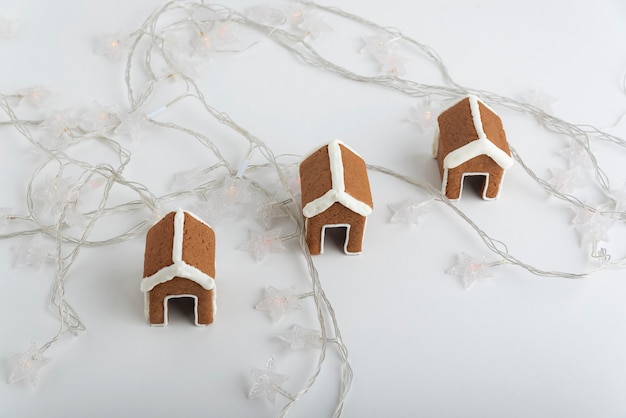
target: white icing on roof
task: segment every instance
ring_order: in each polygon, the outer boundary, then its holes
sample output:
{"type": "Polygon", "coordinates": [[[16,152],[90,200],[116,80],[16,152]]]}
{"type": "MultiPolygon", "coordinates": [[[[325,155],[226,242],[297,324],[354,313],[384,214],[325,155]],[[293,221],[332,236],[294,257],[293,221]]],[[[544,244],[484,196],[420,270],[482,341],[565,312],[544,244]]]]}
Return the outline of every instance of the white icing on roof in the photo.
{"type": "Polygon", "coordinates": [[[140,288],[142,292],[148,292],[158,285],[166,282],[176,277],[180,277],[191,280],[197,283],[205,289],[210,290],[215,288],[215,279],[195,267],[188,264],[183,261],[179,261],[171,265],[164,267],[149,277],[142,279],[140,288]]]}
{"type": "Polygon", "coordinates": [[[339,203],[362,216],[368,216],[372,211],[372,207],[348,194],[345,190],[345,181],[340,144],[347,148],[349,148],[339,140],[335,140],[328,144],[328,152],[330,165],[331,179],[331,189],[319,198],[313,200],[304,206],[303,211],[303,215],[308,218],[315,216],[323,212],[335,203],[339,203]]]}
{"type": "Polygon", "coordinates": [[[471,95],[468,96],[471,114],[475,129],[478,135],[478,139],[468,143],[461,147],[451,152],[444,158],[443,165],[444,169],[450,169],[458,166],[480,155],[486,155],[493,159],[498,165],[504,169],[510,168],[513,164],[513,160],[510,156],[491,141],[486,135],[483,128],[477,96],[471,95]]]}
{"type": "Polygon", "coordinates": [[[146,292],[150,291],[157,285],[168,281],[176,277],[180,277],[191,280],[197,283],[205,289],[210,290],[215,288],[215,279],[197,268],[186,263],[182,258],[182,250],[183,242],[185,213],[200,221],[205,225],[210,228],[207,224],[188,212],[178,209],[175,214],[174,219],[174,230],[172,256],[173,264],[162,268],[157,272],[141,281],[141,291],[146,292]]]}

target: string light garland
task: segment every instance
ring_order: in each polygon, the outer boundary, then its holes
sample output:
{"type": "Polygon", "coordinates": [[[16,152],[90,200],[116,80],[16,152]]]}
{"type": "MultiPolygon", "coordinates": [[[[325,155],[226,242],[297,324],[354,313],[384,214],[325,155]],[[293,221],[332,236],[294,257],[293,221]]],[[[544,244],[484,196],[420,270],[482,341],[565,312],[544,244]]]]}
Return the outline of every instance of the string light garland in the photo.
{"type": "MultiPolygon", "coordinates": [[[[416,107],[410,118],[422,135],[431,135],[436,128],[436,115],[447,101],[474,93],[491,106],[502,107],[535,119],[547,131],[570,139],[562,154],[568,169],[552,168],[552,177],[544,180],[531,169],[512,146],[511,155],[528,175],[547,195],[563,201],[575,212],[571,221],[598,267],[582,273],[541,270],[512,255],[503,241],[491,237],[434,186],[385,167],[369,164],[368,169],[408,184],[429,194],[425,201],[409,200],[389,205],[393,213],[389,222],[408,222],[419,226],[418,218],[437,207],[448,210],[473,229],[491,253],[499,258],[492,262],[460,252],[458,262],[446,272],[460,277],[467,289],[478,279],[493,277],[492,267],[504,264],[518,266],[537,276],[579,279],[606,268],[626,268],[626,259],[615,260],[601,244],[609,240],[608,230],[617,223],[626,221],[626,188],[614,190],[591,148],[591,142],[605,142],[619,149],[626,148],[625,140],[595,128],[569,123],[551,114],[552,99],[538,94],[522,101],[459,85],[452,78],[436,51],[394,29],[382,26],[345,11],[306,0],[297,6],[261,6],[242,12],[224,6],[188,1],[171,1],[158,8],[133,32],[101,36],[93,51],[114,63],[125,61],[124,81],[129,109],[93,104],[82,110],[49,111],[43,120],[29,120],[18,116],[25,107],[44,107],[51,94],[39,85],[0,96],[0,108],[7,119],[0,122],[0,129],[13,129],[43,156],[27,184],[26,213],[16,213],[10,208],[0,209],[0,238],[28,238],[17,247],[15,267],[54,265],[55,273],[50,299],[60,322],[58,331],[43,345],[32,344],[24,353],[12,355],[9,382],[36,382],[40,370],[50,359],[43,354],[65,334],[76,334],[86,328],[65,297],[65,283],[82,248],[117,245],[140,236],[164,213],[163,207],[183,199],[192,199],[195,212],[213,225],[241,217],[255,217],[264,230],[250,230],[250,238],[237,248],[252,253],[259,262],[272,251],[286,251],[284,241],[297,241],[309,275],[311,290],[297,295],[293,287],[282,290],[267,285],[265,296],[254,308],[267,312],[275,323],[294,310],[303,308],[298,301],[307,298],[313,299],[319,330],[295,325],[276,336],[293,348],[317,351],[317,363],[304,385],[294,393],[282,389],[289,376],[275,372],[272,357],[263,369],[251,369],[250,398],[264,397],[273,404],[278,394],[286,400],[279,413],[283,417],[314,386],[331,349],[340,360],[341,374],[334,414],[340,416],[354,377],[334,309],[323,289],[316,266],[307,249],[299,204],[296,163],[282,161],[263,141],[209,103],[196,79],[199,69],[226,54],[243,53],[257,43],[236,48],[237,30],[247,28],[299,58],[303,63],[370,87],[386,88],[405,96],[428,101],[416,107]],[[141,183],[126,178],[124,172],[132,157],[123,140],[139,144],[148,131],[172,132],[200,143],[210,157],[208,165],[172,175],[171,192],[158,196],[141,183]],[[363,75],[328,60],[315,48],[315,40],[333,33],[324,16],[332,15],[362,25],[365,45],[358,51],[379,63],[381,74],[363,75]],[[237,134],[237,142],[228,145],[241,150],[241,165],[233,167],[211,135],[167,120],[167,111],[184,102],[237,134]],[[411,49],[430,60],[444,81],[442,85],[429,85],[403,78],[411,49]],[[121,213],[137,221],[128,228],[97,239],[92,237],[97,222],[121,213]],[[578,170],[592,172],[593,185],[607,200],[598,204],[583,201],[574,194],[577,188],[589,186],[578,170]],[[184,91],[162,106],[147,109],[163,85],[175,79],[182,83],[184,91]],[[82,160],[73,151],[78,144],[97,144],[111,153],[96,163],[82,160]],[[286,232],[272,225],[275,218],[286,218],[293,230],[286,232]],[[113,197],[122,191],[135,197],[118,204],[113,197]],[[271,176],[276,191],[259,180],[261,174],[271,176]]],[[[0,38],[13,38],[18,24],[0,19],[0,38]]]]}

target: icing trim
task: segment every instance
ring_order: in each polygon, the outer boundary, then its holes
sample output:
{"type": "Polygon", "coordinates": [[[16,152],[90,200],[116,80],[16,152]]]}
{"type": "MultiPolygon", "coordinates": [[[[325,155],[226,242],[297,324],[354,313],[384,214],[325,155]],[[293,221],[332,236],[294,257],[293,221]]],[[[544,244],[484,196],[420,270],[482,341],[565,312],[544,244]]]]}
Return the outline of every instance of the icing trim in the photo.
{"type": "MultiPolygon", "coordinates": [[[[500,194],[502,188],[503,180],[505,174],[503,171],[502,175],[501,180],[498,186],[498,190],[495,196],[491,198],[486,196],[488,187],[489,179],[489,173],[474,172],[462,173],[460,185],[459,194],[458,198],[454,199],[449,199],[450,201],[455,202],[460,200],[462,195],[464,182],[466,176],[485,176],[485,183],[482,192],[482,199],[487,200],[494,200],[498,198],[500,194]]],[[[447,197],[446,193],[446,189],[448,173],[448,169],[445,169],[444,172],[442,184],[442,194],[447,197]]]]}
{"type": "Polygon", "coordinates": [[[477,96],[472,95],[468,96],[470,106],[470,110],[475,129],[479,138],[470,142],[449,153],[443,160],[443,168],[446,169],[454,168],[480,155],[486,155],[492,159],[502,168],[506,170],[513,165],[513,158],[491,141],[486,135],[483,128],[477,96]]]}
{"type": "Polygon", "coordinates": [[[178,209],[175,214],[174,219],[174,234],[173,239],[172,260],[174,264],[182,261],[182,253],[183,241],[184,225],[185,213],[180,209],[178,209]]]}
{"type": "MultiPolygon", "coordinates": [[[[169,299],[189,297],[194,299],[194,317],[196,326],[206,326],[209,324],[203,324],[199,323],[198,318],[198,298],[196,295],[188,294],[182,294],[178,295],[168,295],[163,299],[164,323],[150,323],[151,326],[163,326],[167,325],[169,321],[168,305],[169,299]]],[[[216,299],[214,290],[212,298],[213,300],[213,314],[215,314],[216,308],[215,301],[216,299]]],[[[149,312],[147,309],[146,313],[146,317],[149,318],[149,312]]]]}
{"type": "MultiPolygon", "coordinates": [[[[344,244],[344,253],[348,255],[358,255],[363,252],[351,252],[347,249],[349,242],[350,233],[351,225],[346,223],[342,223],[340,224],[331,224],[323,225],[321,229],[320,236],[320,255],[324,252],[325,239],[326,229],[329,228],[342,227],[346,227],[346,234],[344,244]]],[[[364,228],[364,232],[367,223],[365,219],[363,230],[364,228]]],[[[308,218],[306,221],[306,228],[308,228],[308,218]]]]}
{"type": "MultiPolygon", "coordinates": [[[[197,311],[198,305],[198,299],[196,295],[187,294],[177,295],[169,295],[164,298],[164,322],[159,324],[160,323],[151,323],[149,319],[149,293],[145,291],[144,296],[144,314],[146,319],[150,324],[152,326],[164,326],[168,324],[168,304],[165,302],[174,297],[191,297],[195,299],[194,311],[195,315],[195,325],[200,326],[205,326],[208,324],[198,324],[198,315],[197,311]]],[[[216,289],[213,289],[212,296],[212,312],[214,316],[217,310],[216,295],[216,289]]]]}
{"type": "Polygon", "coordinates": [[[335,203],[339,203],[356,213],[362,216],[367,216],[372,213],[372,208],[365,203],[360,201],[349,194],[345,190],[345,181],[340,144],[345,146],[341,141],[336,140],[328,144],[329,163],[331,175],[331,189],[319,198],[313,200],[304,206],[303,211],[303,215],[308,218],[315,216],[323,212],[335,203]]]}
{"type": "Polygon", "coordinates": [[[215,288],[215,279],[195,267],[190,265],[183,261],[179,261],[169,266],[164,267],[152,275],[141,280],[140,288],[142,292],[148,292],[158,285],[166,282],[176,277],[180,277],[194,281],[207,290],[211,290],[215,288]]]}

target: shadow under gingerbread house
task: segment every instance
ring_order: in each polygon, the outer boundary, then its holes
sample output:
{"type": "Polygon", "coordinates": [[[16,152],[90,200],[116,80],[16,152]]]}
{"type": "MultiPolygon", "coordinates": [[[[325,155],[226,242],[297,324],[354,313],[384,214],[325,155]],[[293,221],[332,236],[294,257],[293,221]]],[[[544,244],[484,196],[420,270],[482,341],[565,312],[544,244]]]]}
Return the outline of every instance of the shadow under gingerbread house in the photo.
{"type": "Polygon", "coordinates": [[[345,228],[346,234],[344,249],[345,254],[359,254],[362,250],[362,244],[367,216],[372,212],[373,204],[366,164],[359,155],[339,140],[335,140],[312,153],[299,164],[303,213],[305,218],[306,240],[310,253],[314,255],[322,253],[327,228],[345,228]]]}
{"type": "Polygon", "coordinates": [[[146,317],[151,325],[160,326],[168,324],[168,300],[175,298],[193,298],[195,325],[207,325],[213,322],[215,310],[215,235],[211,227],[190,213],[182,210],[177,210],[166,215],[147,232],[144,265],[144,277],[141,282],[141,289],[144,293],[146,317]]]}
{"type": "Polygon", "coordinates": [[[513,161],[501,120],[497,114],[475,96],[470,95],[441,113],[438,119],[439,132],[433,144],[433,155],[437,160],[442,180],[442,192],[449,200],[457,200],[461,197],[465,176],[484,176],[482,191],[483,199],[490,200],[498,197],[502,186],[502,180],[506,170],[512,166],[513,161]]]}

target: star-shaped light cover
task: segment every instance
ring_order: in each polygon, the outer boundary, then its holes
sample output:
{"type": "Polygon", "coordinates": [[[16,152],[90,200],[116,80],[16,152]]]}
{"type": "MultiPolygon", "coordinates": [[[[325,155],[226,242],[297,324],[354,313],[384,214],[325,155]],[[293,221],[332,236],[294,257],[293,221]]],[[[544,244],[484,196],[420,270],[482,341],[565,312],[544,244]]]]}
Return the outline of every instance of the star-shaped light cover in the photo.
{"type": "Polygon", "coordinates": [[[95,54],[103,56],[112,62],[120,62],[129,48],[129,41],[126,35],[116,33],[114,34],[102,34],[96,41],[94,49],[95,54]]]}
{"type": "Polygon", "coordinates": [[[308,348],[320,348],[322,345],[322,336],[320,331],[312,329],[307,329],[294,324],[290,329],[284,332],[277,334],[277,337],[289,344],[292,350],[308,348]]]}
{"type": "Polygon", "coordinates": [[[249,398],[265,397],[270,403],[274,404],[275,402],[276,395],[279,391],[282,392],[280,385],[289,379],[288,375],[278,374],[273,372],[273,359],[270,358],[267,363],[264,369],[255,368],[251,369],[251,374],[254,380],[253,385],[249,393],[249,398]]]}
{"type": "Polygon", "coordinates": [[[44,133],[44,137],[40,141],[41,144],[51,149],[59,150],[67,147],[74,137],[72,131],[77,125],[75,118],[72,115],[70,110],[65,110],[63,111],[56,111],[51,114],[39,124],[44,133]]]}
{"type": "Polygon", "coordinates": [[[41,368],[50,361],[50,358],[44,357],[41,351],[37,348],[35,343],[31,343],[30,347],[26,352],[19,354],[14,354],[10,356],[10,361],[12,369],[8,382],[11,384],[24,380],[34,386],[37,384],[38,373],[41,368]]]}
{"type": "Polygon", "coordinates": [[[15,249],[15,268],[20,268],[30,266],[38,268],[45,263],[53,259],[56,249],[55,244],[50,240],[46,240],[42,234],[37,234],[27,242],[20,245],[15,249]]]}
{"type": "Polygon", "coordinates": [[[117,115],[120,121],[119,125],[114,130],[115,134],[124,135],[128,136],[133,141],[139,141],[144,133],[151,127],[151,125],[146,116],[146,115],[136,110],[135,112],[129,113],[122,112],[117,115]]]}
{"type": "Polygon", "coordinates": [[[383,54],[385,55],[390,53],[391,51],[395,49],[395,43],[398,38],[394,38],[387,34],[382,34],[366,37],[364,40],[365,44],[359,52],[363,54],[375,56],[383,54]]]}
{"type": "Polygon", "coordinates": [[[275,219],[283,218],[288,217],[287,209],[283,202],[274,202],[276,203],[262,204],[258,206],[256,213],[258,218],[260,222],[266,229],[270,229],[273,221],[275,219]]]}
{"type": "Polygon", "coordinates": [[[383,53],[375,55],[376,60],[381,64],[381,71],[384,73],[389,74],[393,76],[401,76],[406,74],[406,70],[405,67],[407,62],[406,58],[402,57],[398,53],[394,51],[390,51],[389,53],[383,53]]]}
{"type": "Polygon", "coordinates": [[[287,21],[287,17],[285,11],[273,6],[267,5],[262,5],[258,6],[254,6],[246,10],[246,14],[249,19],[268,26],[275,27],[279,26],[287,21]]]}
{"type": "Polygon", "coordinates": [[[312,39],[317,39],[321,37],[324,33],[332,32],[332,28],[326,23],[322,17],[314,13],[305,13],[303,16],[302,21],[298,24],[298,28],[302,30],[304,33],[305,38],[308,37],[312,39]]]}
{"type": "Polygon", "coordinates": [[[557,99],[553,97],[548,95],[544,92],[538,89],[534,89],[527,92],[523,95],[523,99],[529,104],[538,108],[549,114],[553,113],[553,106],[557,101],[557,99]]]}
{"type": "Polygon", "coordinates": [[[589,169],[593,168],[593,164],[591,160],[590,155],[584,146],[580,144],[576,141],[572,140],[570,146],[565,148],[560,151],[560,153],[568,162],[569,167],[572,168],[581,167],[589,169]]]}
{"type": "Polygon", "coordinates": [[[19,100],[19,104],[36,107],[42,106],[46,104],[46,103],[52,95],[50,91],[40,86],[34,86],[21,89],[16,92],[16,96],[17,96],[19,100]]]}
{"type": "Polygon", "coordinates": [[[279,227],[268,231],[249,230],[250,238],[239,246],[238,249],[250,252],[254,254],[256,260],[259,261],[263,260],[269,252],[277,252],[285,250],[285,248],[280,235],[281,231],[279,227]]]}
{"type": "Polygon", "coordinates": [[[433,132],[437,126],[437,114],[439,114],[439,107],[434,105],[429,100],[427,103],[422,105],[418,104],[413,108],[413,112],[409,115],[408,120],[416,125],[421,134],[429,134],[433,132]]]}
{"type": "Polygon", "coordinates": [[[69,202],[76,204],[79,197],[77,191],[71,189],[76,185],[71,178],[58,176],[46,178],[46,182],[37,188],[33,198],[38,204],[38,208],[44,213],[51,214],[56,217],[60,214],[64,206],[69,202]]]}
{"type": "Polygon", "coordinates": [[[419,217],[431,211],[432,209],[430,204],[433,200],[420,201],[416,199],[409,199],[397,204],[390,204],[389,207],[393,213],[390,219],[392,223],[404,222],[416,225],[419,225],[419,217]]]}
{"type": "Polygon", "coordinates": [[[102,106],[98,104],[95,104],[80,114],[80,126],[87,131],[101,131],[99,132],[114,130],[119,126],[120,121],[117,115],[117,110],[115,106],[102,106]]]}
{"type": "Polygon", "coordinates": [[[581,245],[585,246],[586,245],[601,242],[609,242],[608,230],[612,227],[616,220],[603,215],[597,210],[594,211],[586,208],[573,207],[576,214],[572,221],[576,229],[581,235],[581,245]]]}
{"type": "Polygon", "coordinates": [[[287,311],[303,309],[299,303],[299,297],[294,293],[295,289],[291,287],[283,290],[279,290],[271,286],[267,286],[265,290],[265,298],[255,305],[255,309],[268,312],[273,321],[277,322],[284,316],[287,311]]]}
{"type": "MultiPolygon", "coordinates": [[[[200,201],[194,204],[194,212],[203,219],[212,225],[218,225],[224,223],[225,220],[238,217],[245,213],[256,213],[256,203],[251,188],[250,183],[247,179],[234,176],[226,176],[219,187],[207,193],[207,201],[200,201]]],[[[188,172],[187,175],[178,179],[181,186],[185,180],[189,181],[188,185],[191,186],[195,183],[204,181],[203,178],[207,180],[209,179],[200,172],[188,172]]],[[[240,249],[255,252],[249,244],[244,243],[240,249]]]]}
{"type": "Polygon", "coordinates": [[[575,189],[580,187],[584,185],[584,182],[581,178],[578,172],[575,168],[569,169],[565,169],[555,168],[550,170],[552,175],[550,179],[548,179],[548,183],[552,186],[558,191],[565,194],[572,193],[575,189]]]}
{"type": "Polygon", "coordinates": [[[483,278],[489,278],[494,276],[490,269],[491,265],[485,262],[483,257],[478,258],[474,258],[464,253],[460,253],[457,259],[457,263],[446,271],[446,273],[461,277],[461,278],[466,289],[471,287],[475,280],[483,278]]]}

